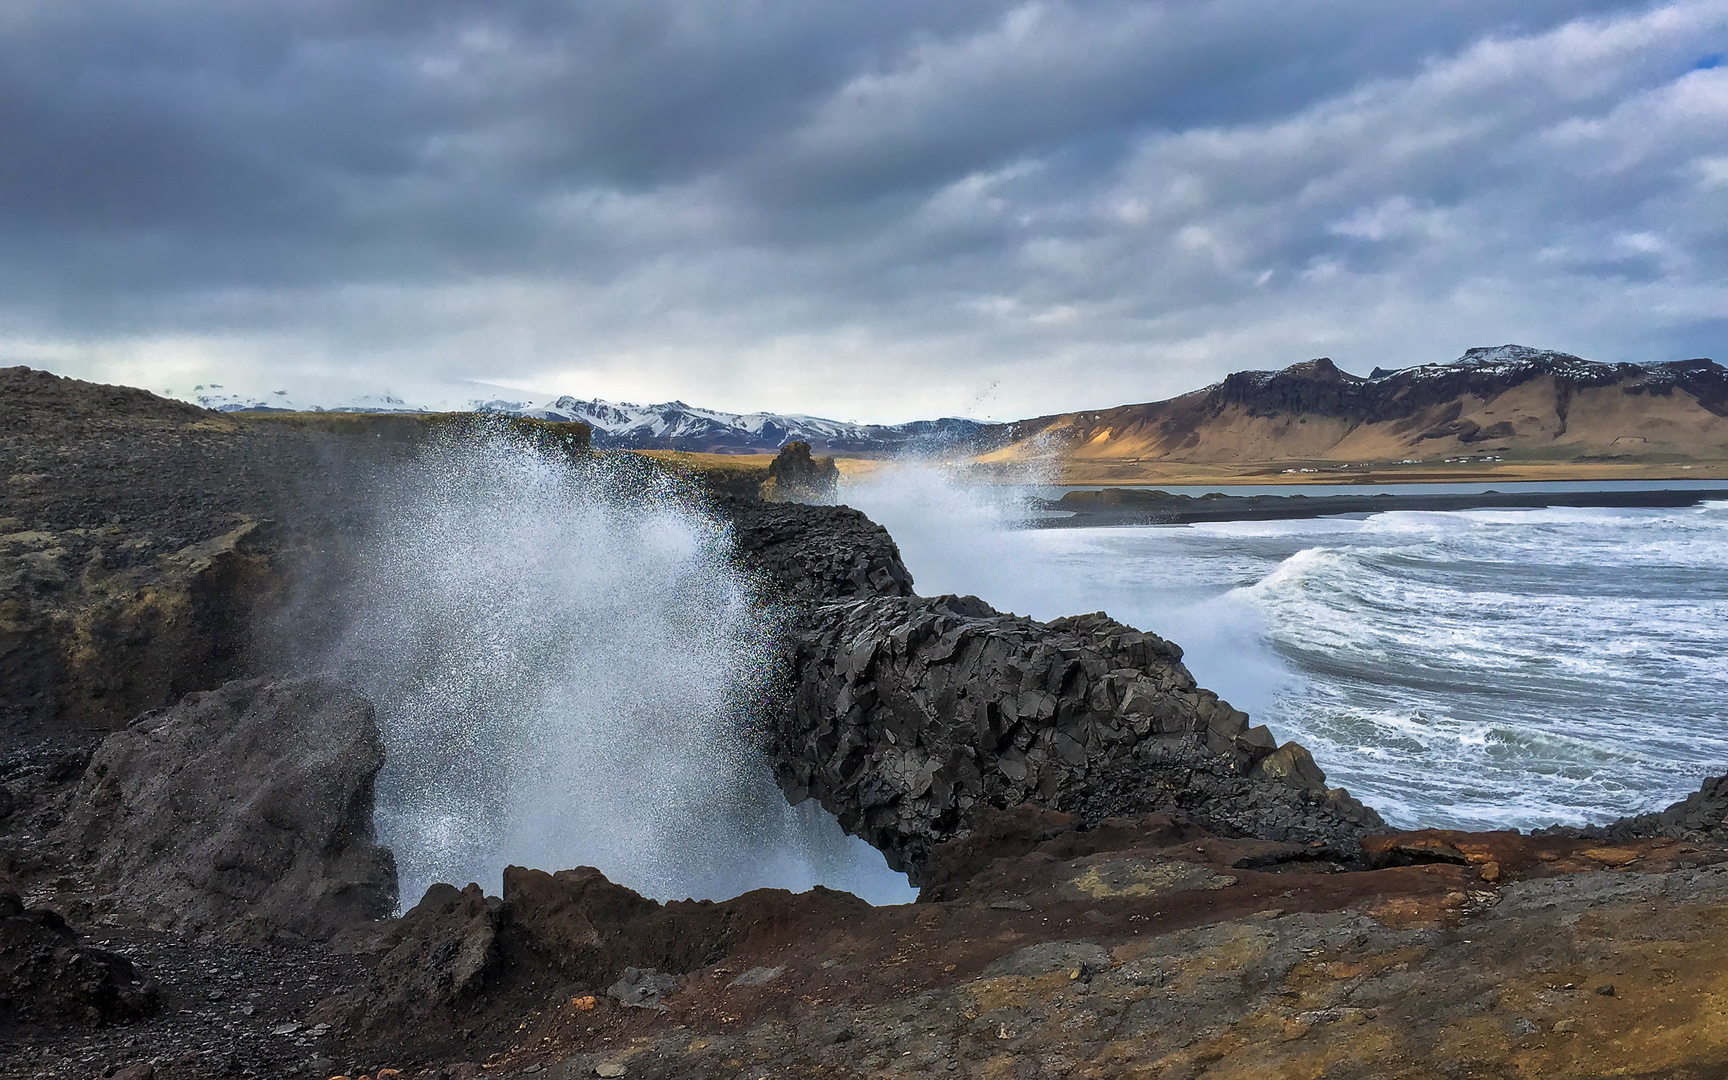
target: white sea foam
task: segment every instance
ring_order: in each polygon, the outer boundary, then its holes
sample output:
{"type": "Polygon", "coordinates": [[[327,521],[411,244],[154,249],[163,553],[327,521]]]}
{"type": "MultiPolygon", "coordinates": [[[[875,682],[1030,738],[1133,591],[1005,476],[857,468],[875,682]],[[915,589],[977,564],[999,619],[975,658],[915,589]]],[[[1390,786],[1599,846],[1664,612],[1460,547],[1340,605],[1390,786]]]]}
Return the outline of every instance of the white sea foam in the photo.
{"type": "Polygon", "coordinates": [[[802,889],[821,882],[881,902],[906,902],[913,894],[878,852],[845,834],[812,802],[789,808],[747,736],[750,703],[765,687],[772,655],[766,624],[747,583],[731,568],[729,532],[662,480],[555,461],[503,435],[433,447],[404,469],[359,564],[352,605],[357,614],[337,659],[377,702],[389,758],[378,791],[380,832],[397,856],[406,903],[433,881],[479,882],[495,890],[508,862],[551,870],[587,864],[646,894],[663,898],[730,896],[757,886],[802,889]]]}

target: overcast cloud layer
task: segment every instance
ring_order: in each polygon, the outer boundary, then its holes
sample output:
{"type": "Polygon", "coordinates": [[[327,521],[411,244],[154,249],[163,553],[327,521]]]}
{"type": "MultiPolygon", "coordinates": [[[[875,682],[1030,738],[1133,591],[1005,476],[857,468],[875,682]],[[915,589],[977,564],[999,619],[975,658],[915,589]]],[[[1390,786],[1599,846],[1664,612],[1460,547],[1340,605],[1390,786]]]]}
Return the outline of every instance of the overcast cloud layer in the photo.
{"type": "Polygon", "coordinates": [[[471,379],[548,392],[893,421],[940,414],[1012,417],[1170,396],[1244,367],[1274,367],[1325,353],[1352,370],[1449,359],[1473,345],[1520,341],[1607,360],[1661,360],[1728,351],[1728,4],[1462,0],[1394,5],[1380,0],[1032,3],[817,0],[521,0],[508,4],[438,0],[8,0],[0,6],[0,359],[187,395],[196,383],[309,396],[388,391],[431,402],[471,379]]]}

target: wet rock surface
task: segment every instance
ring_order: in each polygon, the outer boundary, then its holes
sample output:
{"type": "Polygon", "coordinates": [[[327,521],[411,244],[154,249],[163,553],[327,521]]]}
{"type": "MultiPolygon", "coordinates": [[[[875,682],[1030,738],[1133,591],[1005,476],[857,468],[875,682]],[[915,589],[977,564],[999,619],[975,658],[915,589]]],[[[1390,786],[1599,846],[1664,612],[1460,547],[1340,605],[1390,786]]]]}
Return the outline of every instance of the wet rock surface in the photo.
{"type": "Polygon", "coordinates": [[[1088,821],[1161,809],[1180,810],[1215,832],[1351,848],[1360,834],[1383,823],[1341,789],[1326,789],[1323,774],[1300,746],[1278,747],[1270,732],[1193,682],[1175,645],[1099,614],[1041,622],[996,612],[975,597],[889,597],[809,608],[798,624],[790,705],[769,727],[781,787],[794,803],[814,796],[848,828],[888,854],[892,863],[915,872],[930,847],[965,833],[982,811],[1032,803],[1077,814],[1088,821]]]}
{"type": "Polygon", "coordinates": [[[886,530],[855,509],[843,506],[772,503],[750,498],[728,497],[716,500],[716,508],[732,522],[742,562],[762,577],[771,595],[798,606],[838,599],[913,595],[912,576],[902,563],[898,547],[886,530]]]}
{"type": "Polygon", "coordinates": [[[1176,645],[1097,613],[1044,623],[1000,612],[975,597],[918,597],[891,536],[851,508],[727,499],[718,504],[733,522],[741,555],[785,606],[790,686],[765,721],[763,745],[791,802],[815,798],[849,830],[885,852],[892,866],[918,875],[922,857],[936,844],[965,833],[981,812],[1031,802],[1094,820],[1161,809],[1180,810],[1216,832],[1331,846],[1346,851],[1381,819],[1342,790],[1326,788],[1323,773],[1302,746],[1277,743],[1271,732],[1194,683],[1176,645]]]}
{"type": "Polygon", "coordinates": [[[48,838],[72,874],[92,890],[83,901],[89,913],[187,933],[218,932],[250,939],[282,933],[324,939],[349,926],[389,915],[397,903],[394,862],[373,839],[373,784],[385,754],[369,701],[327,678],[276,681],[239,681],[188,697],[173,708],[145,714],[101,743],[61,808],[62,820],[48,838]]]}

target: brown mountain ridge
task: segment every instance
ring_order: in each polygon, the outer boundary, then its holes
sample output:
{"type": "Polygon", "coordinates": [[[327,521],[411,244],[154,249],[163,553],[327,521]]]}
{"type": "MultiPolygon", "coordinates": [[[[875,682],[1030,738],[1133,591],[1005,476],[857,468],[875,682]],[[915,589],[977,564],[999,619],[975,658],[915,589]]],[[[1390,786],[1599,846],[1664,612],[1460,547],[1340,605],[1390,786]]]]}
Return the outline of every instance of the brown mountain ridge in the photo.
{"type": "Polygon", "coordinates": [[[1162,481],[1183,474],[1299,479],[1342,479],[1368,472],[1418,479],[1448,478],[1469,473],[1552,475],[1656,475],[1705,478],[1728,473],[1728,369],[1706,358],[1645,365],[1600,363],[1554,351],[1509,345],[1471,349],[1455,362],[1353,375],[1324,357],[1276,371],[1239,371],[1212,386],[1164,401],[1041,417],[1003,426],[997,447],[977,459],[987,466],[1053,461],[1067,483],[1162,481]]]}

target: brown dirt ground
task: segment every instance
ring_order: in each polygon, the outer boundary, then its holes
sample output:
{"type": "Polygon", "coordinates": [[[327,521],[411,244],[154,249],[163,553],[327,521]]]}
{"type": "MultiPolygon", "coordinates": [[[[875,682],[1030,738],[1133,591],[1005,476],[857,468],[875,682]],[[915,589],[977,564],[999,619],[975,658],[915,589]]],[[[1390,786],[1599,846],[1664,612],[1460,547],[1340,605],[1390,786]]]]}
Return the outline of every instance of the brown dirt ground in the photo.
{"type": "Polygon", "coordinates": [[[1581,841],[1499,834],[1407,834],[1384,842],[1386,858],[1455,859],[1349,873],[1325,862],[1297,861],[1244,870],[1275,846],[1189,834],[1176,843],[1161,829],[1136,838],[1125,828],[1101,851],[1069,837],[995,863],[960,896],[944,902],[865,910],[815,928],[793,916],[748,940],[721,962],[688,974],[662,1013],[625,1008],[603,996],[586,1012],[559,991],[525,1007],[511,1045],[476,1061],[408,1069],[423,1076],[606,1076],[618,1064],[632,1077],[1381,1077],[1728,1076],[1728,871],[1728,852],[1668,841],[1603,848],[1581,841]]]}

